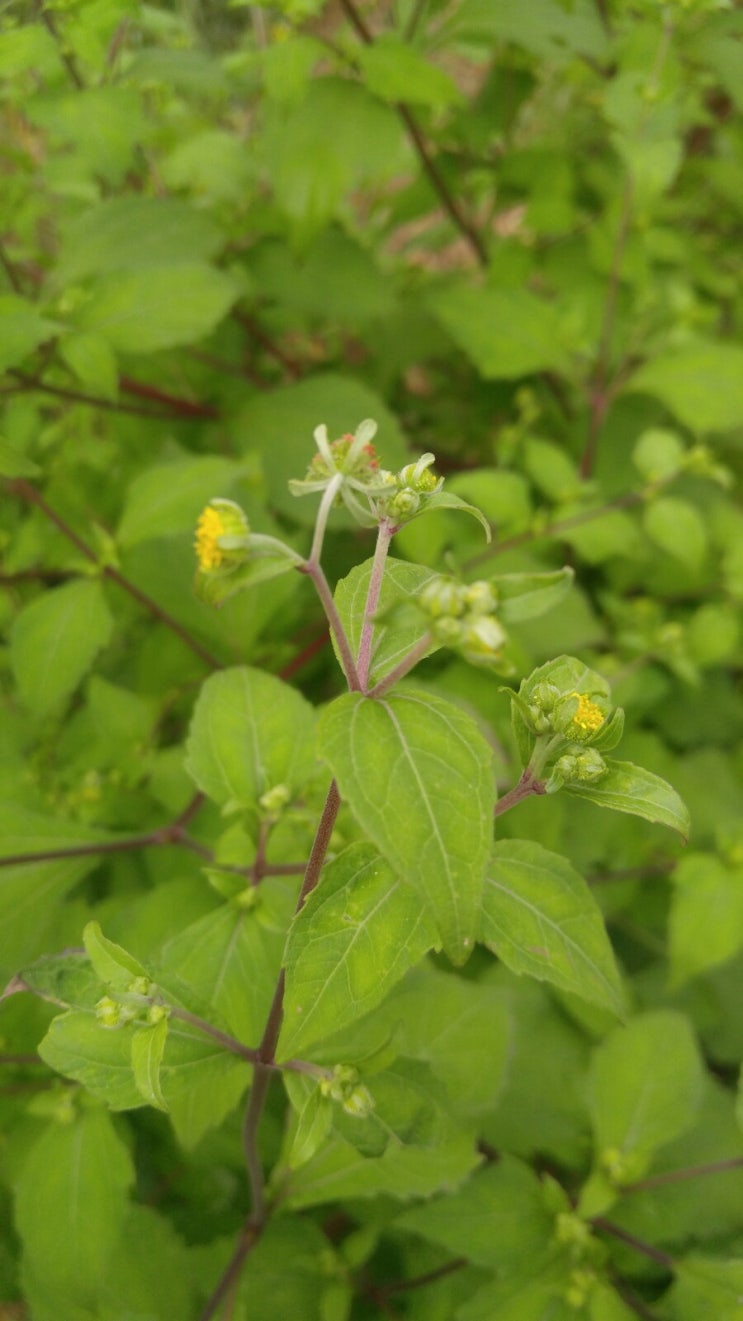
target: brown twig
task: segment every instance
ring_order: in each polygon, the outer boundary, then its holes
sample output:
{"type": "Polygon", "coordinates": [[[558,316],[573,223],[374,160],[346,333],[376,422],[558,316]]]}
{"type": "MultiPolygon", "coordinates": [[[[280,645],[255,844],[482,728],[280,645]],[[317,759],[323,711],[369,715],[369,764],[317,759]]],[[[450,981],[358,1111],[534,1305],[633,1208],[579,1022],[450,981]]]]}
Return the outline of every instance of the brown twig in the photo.
{"type": "Polygon", "coordinates": [[[85,90],[85,82],[80,74],[73,56],[65,47],[58,31],[52,15],[43,0],[41,0],[36,9],[42,21],[57,45],[60,57],[74,86],[79,90],[85,90]]]}
{"type": "Polygon", "coordinates": [[[662,1173],[640,1180],[622,1186],[622,1194],[645,1191],[688,1180],[743,1168],[743,1157],[734,1157],[692,1167],[662,1173]]]}
{"type": "Polygon", "coordinates": [[[628,1231],[601,1216],[592,1217],[591,1223],[595,1228],[612,1236],[663,1267],[670,1272],[675,1270],[675,1261],[669,1254],[653,1245],[648,1243],[632,1234],[628,1231]]]}
{"type": "Polygon", "coordinates": [[[215,420],[219,418],[219,411],[212,405],[201,402],[188,400],[170,394],[148,384],[134,380],[127,376],[120,376],[119,381],[120,388],[128,393],[163,404],[175,411],[185,416],[206,418],[215,420]]]}

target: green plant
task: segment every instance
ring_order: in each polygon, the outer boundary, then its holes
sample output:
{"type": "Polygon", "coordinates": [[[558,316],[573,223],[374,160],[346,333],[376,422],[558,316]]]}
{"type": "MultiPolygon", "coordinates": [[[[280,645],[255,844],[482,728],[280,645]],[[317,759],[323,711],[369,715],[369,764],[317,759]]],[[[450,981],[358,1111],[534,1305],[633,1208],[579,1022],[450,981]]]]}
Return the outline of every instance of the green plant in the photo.
{"type": "Polygon", "coordinates": [[[0,471],[3,481],[0,594],[0,962],[9,993],[2,1006],[0,1202],[11,1230],[0,1251],[0,1299],[32,1321],[172,1321],[173,1317],[531,1321],[732,1318],[739,1311],[743,1166],[739,1083],[743,934],[740,825],[741,645],[740,381],[741,13],[714,0],[627,5],[601,0],[404,0],[379,6],[297,0],[258,6],[63,0],[6,6],[0,24],[3,187],[0,191],[0,471]]]}

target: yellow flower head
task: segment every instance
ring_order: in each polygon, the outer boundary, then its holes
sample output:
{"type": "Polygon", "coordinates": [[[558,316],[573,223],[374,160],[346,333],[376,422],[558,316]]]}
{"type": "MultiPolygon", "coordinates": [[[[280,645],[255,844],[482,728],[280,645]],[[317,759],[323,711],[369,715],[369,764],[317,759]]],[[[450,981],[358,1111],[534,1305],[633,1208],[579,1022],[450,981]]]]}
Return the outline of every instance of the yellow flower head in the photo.
{"type": "Polygon", "coordinates": [[[578,726],[583,733],[592,733],[598,730],[604,722],[604,716],[598,705],[586,696],[574,691],[569,696],[578,698],[578,708],[572,719],[571,723],[578,726]]]}
{"type": "Polygon", "coordinates": [[[220,567],[224,560],[224,553],[218,545],[218,538],[227,532],[222,515],[219,510],[210,505],[205,508],[198,519],[196,531],[195,549],[199,565],[202,570],[207,571],[220,567]]]}

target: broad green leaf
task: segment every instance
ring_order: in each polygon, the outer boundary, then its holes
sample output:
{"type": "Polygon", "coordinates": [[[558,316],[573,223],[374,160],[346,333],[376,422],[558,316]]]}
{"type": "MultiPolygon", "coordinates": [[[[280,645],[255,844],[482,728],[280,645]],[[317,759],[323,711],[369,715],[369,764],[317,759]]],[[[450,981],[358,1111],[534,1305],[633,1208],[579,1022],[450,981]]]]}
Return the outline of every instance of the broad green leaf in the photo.
{"type": "Polygon", "coordinates": [[[93,287],[91,297],[78,314],[77,325],[81,330],[102,336],[114,349],[125,353],[144,354],[194,342],[210,334],[226,314],[238,295],[238,289],[224,273],[204,263],[183,263],[134,271],[120,271],[101,277],[93,287]]]}
{"type": "Polygon", "coordinates": [[[524,448],[524,468],[536,487],[551,500],[563,504],[580,493],[580,478],[576,463],[555,443],[534,437],[527,439],[524,448]]]}
{"type": "Polygon", "coordinates": [[[567,9],[557,0],[531,0],[526,10],[520,0],[499,0],[496,7],[488,0],[463,0],[462,4],[452,11],[443,27],[443,33],[452,38],[508,42],[523,47],[540,58],[563,63],[579,51],[600,61],[607,56],[607,35],[594,6],[587,0],[577,0],[567,9]]]}
{"type": "Polygon", "coordinates": [[[123,1317],[147,1317],[149,1321],[172,1321],[176,1317],[189,1317],[194,1309],[194,1268],[192,1260],[192,1248],[187,1248],[166,1217],[158,1214],[149,1206],[132,1204],[122,1225],[115,1245],[109,1258],[100,1288],[97,1321],[122,1321],[123,1317]]]}
{"type": "Polygon", "coordinates": [[[682,466],[685,452],[683,442],[675,432],[660,428],[650,428],[641,434],[632,450],[632,461],[640,473],[648,482],[665,481],[676,475],[682,466]]]}
{"type": "Polygon", "coordinates": [[[554,608],[565,597],[572,587],[575,575],[571,568],[566,567],[552,572],[498,575],[490,580],[496,590],[498,599],[498,616],[505,624],[514,623],[538,617],[554,608]]]}
{"type": "Polygon", "coordinates": [[[459,283],[434,290],[428,294],[427,300],[432,312],[474,364],[485,379],[514,379],[540,370],[559,369],[565,366],[564,337],[561,333],[559,318],[554,306],[524,289],[499,289],[459,283]]]}
{"type": "Polygon", "coordinates": [[[590,1072],[589,1102],[598,1152],[617,1151],[621,1157],[649,1158],[656,1149],[665,1145],[691,1127],[697,1114],[702,1095],[703,1067],[696,1041],[686,1018],[672,1011],[659,1010],[639,1015],[625,1027],[615,1028],[595,1051],[590,1072]]]}
{"type": "Polygon", "coordinates": [[[114,626],[101,583],[93,579],[79,579],[46,592],[24,607],[17,616],[11,633],[10,656],[19,691],[27,707],[38,717],[55,713],[61,708],[90,668],[97,654],[109,641],[114,626]]]}
{"type": "Polygon", "coordinates": [[[502,840],[495,845],[484,888],[481,938],[511,970],[545,980],[622,1016],[623,997],[620,979],[600,909],[584,880],[564,858],[529,840],[502,840]]]}
{"type": "Polygon", "coordinates": [[[396,981],[436,943],[436,934],[429,917],[413,890],[404,885],[372,846],[358,843],[345,850],[327,867],[319,884],[295,919],[289,933],[285,955],[286,983],[283,1027],[279,1045],[279,1059],[304,1053],[312,1043],[340,1030],[378,1005],[396,981]]]}
{"type": "Polygon", "coordinates": [[[459,511],[467,513],[478,521],[485,532],[486,540],[490,542],[492,534],[490,526],[486,518],[477,507],[467,502],[457,495],[450,491],[442,490],[431,495],[423,509],[413,517],[418,518],[429,512],[444,510],[459,511]]]}
{"type": "Polygon", "coordinates": [[[565,792],[614,810],[639,816],[651,822],[664,825],[679,832],[684,839],[688,838],[690,827],[690,819],[688,810],[676,791],[662,778],[629,762],[620,762],[606,757],[607,774],[594,784],[581,784],[573,782],[565,786],[565,792]]]}
{"type": "Polygon", "coordinates": [[[464,1256],[473,1263],[504,1275],[522,1271],[525,1261],[535,1274],[549,1252],[554,1225],[544,1202],[539,1179],[529,1167],[507,1154],[496,1163],[476,1172],[459,1192],[403,1213],[395,1223],[441,1245],[456,1256],[464,1256]]]}
{"type": "Polygon", "coordinates": [[[60,356],[77,378],[84,388],[99,398],[112,401],[118,397],[119,382],[118,365],[116,356],[107,341],[97,334],[89,333],[74,333],[61,336],[58,348],[60,356]]]}
{"type": "Polygon", "coordinates": [[[400,1057],[383,1070],[375,1072],[362,1084],[371,1100],[367,1114],[348,1113],[343,1106],[336,1104],[333,1110],[333,1127],[335,1132],[368,1157],[381,1156],[387,1149],[412,1148],[433,1150],[445,1143],[452,1135],[452,1121],[448,1111],[446,1093],[425,1064],[400,1057]]]}
{"type": "Polygon", "coordinates": [[[707,536],[704,523],[697,509],[687,501],[671,496],[664,496],[651,501],[645,508],[643,520],[645,531],[655,543],[691,570],[699,569],[704,559],[707,545],[707,536]]]}
{"type": "Polygon", "coordinates": [[[326,1311],[324,1301],[327,1287],[344,1268],[336,1263],[328,1241],[318,1225],[307,1217],[271,1217],[250,1256],[250,1268],[244,1271],[237,1292],[238,1301],[234,1319],[259,1317],[267,1321],[279,1321],[293,1317],[305,1321],[335,1321],[333,1314],[326,1311]]]}
{"type": "Polygon", "coordinates": [[[181,986],[191,988],[205,1005],[212,1006],[221,1021],[246,1045],[257,1045],[262,1034],[279,972],[286,930],[294,905],[294,886],[267,877],[255,895],[256,905],[247,910],[234,903],[224,904],[188,925],[165,944],[158,956],[155,974],[168,987],[170,976],[175,973],[181,986]]]}
{"type": "Polygon", "coordinates": [[[62,285],[120,270],[141,270],[197,261],[207,261],[217,253],[221,243],[221,236],[218,228],[208,214],[174,198],[131,195],[106,199],[85,211],[64,227],[55,278],[62,285]]]}
{"type": "Polygon", "coordinates": [[[417,1197],[427,1197],[440,1190],[447,1190],[461,1182],[480,1161],[471,1139],[461,1128],[453,1125],[446,1141],[431,1149],[390,1144],[381,1157],[365,1156],[340,1136],[325,1143],[313,1158],[291,1173],[285,1188],[285,1205],[290,1209],[315,1206],[345,1198],[367,1198],[385,1194],[395,1199],[408,1200],[417,1197]]]}
{"type": "Polygon", "coordinates": [[[401,880],[413,886],[435,922],[447,953],[454,962],[463,963],[471,953],[476,933],[483,877],[492,831],[492,813],[495,796],[491,751],[471,718],[439,697],[411,690],[376,701],[349,693],[333,702],[320,720],[320,751],[333,770],[343,798],[401,880]]]}
{"type": "Polygon", "coordinates": [[[743,1291],[743,1257],[731,1257],[727,1259],[690,1254],[676,1265],[674,1282],[664,1301],[670,1321],[698,1321],[702,1317],[714,1317],[716,1321],[739,1321],[743,1291]]]}
{"type": "Polygon", "coordinates": [[[22,453],[0,439],[0,476],[9,478],[28,477],[38,477],[42,471],[39,466],[22,453]]]}
{"type": "Polygon", "coordinates": [[[0,298],[0,372],[18,365],[40,345],[56,336],[61,328],[58,323],[43,316],[33,303],[15,294],[2,294],[0,298]]]}
{"type": "Polygon", "coordinates": [[[67,174],[61,174],[60,185],[69,187],[70,170],[76,187],[85,195],[99,196],[101,179],[111,186],[122,182],[128,169],[134,166],[135,153],[148,136],[148,125],[139,88],[109,85],[74,88],[33,100],[30,110],[33,123],[46,131],[56,153],[64,155],[67,174]],[[62,154],[57,150],[62,143],[66,149],[62,154]]]}
{"type": "Polygon", "coordinates": [[[129,488],[126,502],[117,533],[117,540],[123,546],[131,546],[140,542],[194,530],[198,515],[212,496],[230,496],[235,481],[245,467],[231,460],[215,456],[187,457],[145,469],[134,478],[129,488]]]}
{"type": "Polygon", "coordinates": [[[120,991],[125,991],[129,989],[133,980],[141,978],[149,982],[149,975],[139,962],[119,945],[104,936],[98,922],[90,921],[83,930],[83,942],[89,959],[97,975],[104,984],[120,991]]]}
{"type": "Polygon", "coordinates": [[[743,872],[740,867],[732,869],[712,853],[697,853],[684,856],[677,864],[672,875],[673,893],[669,923],[669,949],[672,983],[676,985],[732,958],[743,946],[743,872]]]}
{"type": "Polygon", "coordinates": [[[204,1033],[171,1016],[160,1074],[161,1091],[179,1141],[188,1149],[193,1148],[210,1129],[218,1127],[238,1104],[250,1080],[251,1070],[247,1064],[204,1033]]]}
{"type": "Polygon", "coordinates": [[[65,1302],[92,1308],[128,1207],[127,1194],[134,1182],[134,1167],[128,1150],[103,1108],[85,1108],[69,1123],[50,1123],[31,1151],[16,1185],[15,1221],[23,1243],[25,1265],[33,1273],[55,1288],[59,1315],[66,1315],[65,1302]]]}
{"type": "Polygon", "coordinates": [[[66,1008],[93,1010],[101,995],[101,983],[87,955],[81,952],[71,951],[64,954],[47,956],[22,969],[18,979],[27,990],[43,999],[66,1008]]]}
{"type": "Polygon", "coordinates": [[[80,856],[63,856],[43,862],[20,862],[0,868],[0,981],[4,981],[42,951],[55,948],[58,944],[54,929],[58,922],[60,900],[87,874],[98,866],[99,858],[95,853],[82,852],[105,837],[101,833],[67,820],[58,820],[10,802],[0,806],[0,857],[7,858],[80,848],[80,856]]]}
{"type": "Polygon", "coordinates": [[[131,1040],[131,1059],[135,1085],[146,1102],[158,1109],[167,1111],[168,1107],[162,1093],[160,1081],[160,1069],[162,1064],[169,1027],[168,1019],[163,1019],[153,1026],[134,1028],[131,1040]]]}
{"type": "Polygon", "coordinates": [[[290,1168],[295,1169],[311,1158],[319,1148],[329,1133],[332,1121],[332,1110],[333,1104],[330,1099],[322,1095],[319,1086],[314,1086],[310,1092],[298,1115],[287,1159],[290,1168]]]}
{"type": "Polygon", "coordinates": [[[256,808],[260,796],[279,785],[285,785],[292,797],[304,786],[314,771],[314,712],[297,691],[270,674],[245,666],[222,671],[206,679],[195,707],[187,744],[186,768],[200,789],[226,810],[256,808]]]}
{"type": "Polygon", "coordinates": [[[366,85],[370,91],[388,103],[408,102],[438,109],[460,100],[460,93],[449,75],[442,69],[430,63],[412,47],[391,32],[378,35],[373,42],[360,47],[357,53],[366,85]]]}
{"type": "Polygon", "coordinates": [[[135,1084],[131,1062],[131,1030],[125,1027],[113,1030],[104,1028],[90,1010],[73,1010],[55,1017],[38,1048],[39,1055],[52,1069],[80,1083],[94,1096],[105,1102],[113,1110],[122,1110],[142,1107],[146,1102],[135,1084]]]}
{"type": "MultiPolygon", "coordinates": [[[[370,678],[372,683],[377,682],[397,664],[425,634],[427,626],[426,618],[411,605],[427,583],[436,576],[432,569],[387,557],[374,630],[370,678]],[[407,602],[413,607],[410,611],[393,611],[407,602]]],[[[336,586],[334,599],[353,654],[358,654],[364,619],[365,607],[373,561],[369,559],[356,566],[336,586]]],[[[438,649],[440,644],[432,640],[429,654],[438,649]]]]}
{"type": "Polygon", "coordinates": [[[660,399],[679,420],[694,432],[729,430],[743,425],[743,348],[730,343],[702,343],[652,359],[630,377],[626,389],[650,394],[660,399]]]}

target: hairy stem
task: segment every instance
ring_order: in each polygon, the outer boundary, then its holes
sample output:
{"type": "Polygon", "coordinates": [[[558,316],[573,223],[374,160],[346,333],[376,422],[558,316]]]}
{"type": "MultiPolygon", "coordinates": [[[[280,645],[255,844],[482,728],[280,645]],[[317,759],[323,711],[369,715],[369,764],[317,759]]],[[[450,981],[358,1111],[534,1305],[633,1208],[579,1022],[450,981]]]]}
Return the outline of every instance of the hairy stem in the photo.
{"type": "Polygon", "coordinates": [[[663,1250],[640,1239],[626,1230],[601,1216],[592,1217],[591,1223],[595,1228],[616,1238],[639,1253],[645,1256],[670,1271],[675,1270],[675,1263],[673,1258],[663,1250]]]}
{"type": "Polygon", "coordinates": [[[532,795],[543,795],[545,791],[544,783],[534,776],[527,767],[522,774],[518,782],[502,797],[497,802],[494,809],[494,817],[499,817],[511,809],[524,799],[532,795]]]}
{"type": "Polygon", "coordinates": [[[381,679],[368,693],[368,697],[377,698],[382,696],[388,691],[400,680],[413,670],[420,660],[424,658],[431,646],[433,639],[431,633],[427,632],[397,664],[391,671],[381,679]]]}
{"type": "Polygon", "coordinates": [[[686,1168],[662,1173],[621,1186],[623,1194],[643,1191],[660,1187],[670,1184],[738,1169],[743,1167],[743,1157],[733,1157],[726,1159],[686,1168]]]}
{"type": "Polygon", "coordinates": [[[331,590],[321,565],[311,559],[299,567],[299,571],[307,574],[314,586],[337,644],[345,677],[350,691],[360,691],[361,684],[357,668],[346,633],[336,607],[331,590]]]}

